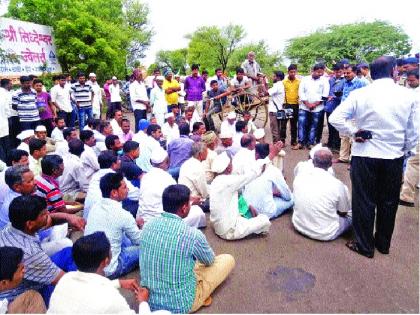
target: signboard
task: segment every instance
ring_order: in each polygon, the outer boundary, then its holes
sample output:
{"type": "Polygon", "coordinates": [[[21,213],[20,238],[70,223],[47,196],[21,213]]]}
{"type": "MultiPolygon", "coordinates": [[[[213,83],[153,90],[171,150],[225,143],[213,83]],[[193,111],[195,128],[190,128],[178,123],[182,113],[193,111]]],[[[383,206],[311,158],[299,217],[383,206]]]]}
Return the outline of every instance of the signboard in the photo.
{"type": "Polygon", "coordinates": [[[0,30],[1,34],[0,43],[0,47],[7,53],[15,54],[20,60],[13,63],[0,64],[0,73],[2,76],[15,77],[32,74],[37,75],[42,74],[43,70],[52,73],[61,73],[61,67],[57,60],[56,48],[53,41],[52,32],[52,27],[6,18],[0,18],[0,30]]]}

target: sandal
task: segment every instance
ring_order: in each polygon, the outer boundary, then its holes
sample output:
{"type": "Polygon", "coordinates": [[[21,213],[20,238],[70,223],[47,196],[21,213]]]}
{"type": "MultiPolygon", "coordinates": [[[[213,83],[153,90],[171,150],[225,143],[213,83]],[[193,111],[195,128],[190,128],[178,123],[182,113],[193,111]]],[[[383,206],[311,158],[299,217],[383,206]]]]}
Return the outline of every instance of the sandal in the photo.
{"type": "Polygon", "coordinates": [[[354,241],[349,241],[346,245],[349,249],[361,255],[369,258],[373,258],[374,254],[372,253],[367,253],[359,249],[357,242],[353,240],[354,241]]]}
{"type": "Polygon", "coordinates": [[[212,303],[212,297],[210,296],[203,302],[203,306],[204,306],[206,307],[211,305],[212,303]]]}

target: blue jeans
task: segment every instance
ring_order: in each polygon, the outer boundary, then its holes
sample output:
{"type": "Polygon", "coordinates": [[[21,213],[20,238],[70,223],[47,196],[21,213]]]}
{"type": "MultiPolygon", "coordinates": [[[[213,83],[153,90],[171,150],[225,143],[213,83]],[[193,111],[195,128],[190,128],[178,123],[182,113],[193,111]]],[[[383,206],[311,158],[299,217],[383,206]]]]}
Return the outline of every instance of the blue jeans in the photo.
{"type": "Polygon", "coordinates": [[[303,110],[299,110],[298,131],[298,140],[300,144],[305,145],[314,145],[316,141],[316,136],[318,128],[321,118],[324,114],[323,110],[319,112],[314,112],[303,110]]]}
{"type": "Polygon", "coordinates": [[[78,108],[79,122],[79,130],[83,130],[85,123],[86,115],[88,118],[88,119],[93,117],[93,113],[91,105],[90,107],[80,107],[78,108]]]}
{"type": "Polygon", "coordinates": [[[116,279],[122,276],[127,274],[132,271],[139,266],[139,258],[140,250],[139,246],[133,246],[135,245],[125,247],[124,244],[127,244],[127,242],[123,242],[121,249],[121,252],[118,258],[118,264],[116,269],[113,274],[108,276],[109,279],[116,279]]]}
{"type": "MultiPolygon", "coordinates": [[[[50,257],[52,262],[65,272],[77,271],[77,267],[74,262],[72,255],[72,247],[67,247],[50,257]]],[[[51,284],[40,289],[40,293],[42,296],[47,307],[49,306],[49,302],[52,294],[56,286],[51,284]]]]}

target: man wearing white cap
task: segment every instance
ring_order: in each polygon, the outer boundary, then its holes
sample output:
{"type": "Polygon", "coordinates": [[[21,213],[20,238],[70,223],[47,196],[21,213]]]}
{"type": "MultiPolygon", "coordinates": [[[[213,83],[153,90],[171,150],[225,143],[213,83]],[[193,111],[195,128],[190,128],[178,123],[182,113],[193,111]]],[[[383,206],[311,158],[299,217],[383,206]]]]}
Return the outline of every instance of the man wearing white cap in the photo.
{"type": "Polygon", "coordinates": [[[265,132],[263,128],[258,128],[254,131],[253,135],[255,136],[257,142],[260,143],[265,143],[265,138],[264,140],[265,134],[265,132]]]}
{"type": "Polygon", "coordinates": [[[109,86],[110,98],[110,108],[108,109],[108,113],[107,113],[110,118],[113,114],[117,109],[121,110],[121,103],[122,101],[120,93],[121,93],[120,88],[119,82],[117,78],[118,77],[113,76],[112,78],[112,82],[109,86]]]}
{"type": "Polygon", "coordinates": [[[224,152],[228,152],[229,156],[234,156],[236,152],[236,149],[232,147],[233,141],[233,135],[229,129],[222,131],[219,136],[220,140],[220,144],[216,149],[217,154],[223,153],[224,152]]]}
{"type": "Polygon", "coordinates": [[[252,234],[267,233],[271,224],[267,215],[261,214],[250,219],[246,219],[240,215],[238,207],[238,191],[254,179],[260,175],[265,165],[277,155],[283,145],[280,141],[274,145],[270,147],[270,152],[268,157],[262,160],[259,160],[249,168],[245,174],[241,175],[232,175],[232,164],[231,160],[225,152],[216,157],[212,165],[212,170],[217,174],[211,185],[210,194],[210,220],[214,229],[216,234],[223,239],[230,240],[240,239],[252,234]]]}
{"type": "Polygon", "coordinates": [[[17,149],[23,150],[29,153],[29,140],[35,136],[33,135],[35,135],[33,130],[25,130],[23,131],[17,135],[17,137],[21,142],[17,149]]]}
{"type": "Polygon", "coordinates": [[[213,131],[208,131],[203,135],[201,137],[202,141],[206,144],[207,148],[207,156],[205,160],[202,163],[206,176],[206,180],[209,185],[212,182],[214,178],[214,174],[211,169],[213,161],[217,156],[217,152],[216,154],[215,150],[218,144],[218,138],[215,132],[213,131]]]}
{"type": "Polygon", "coordinates": [[[232,112],[229,112],[226,119],[222,122],[220,132],[223,133],[230,132],[233,136],[236,132],[236,127],[235,129],[236,121],[236,114],[234,111],[230,111],[232,112]]]}
{"type": "Polygon", "coordinates": [[[96,74],[94,73],[90,73],[89,75],[89,79],[86,84],[90,84],[94,93],[93,99],[92,102],[92,106],[93,114],[94,118],[99,118],[99,120],[101,116],[102,98],[102,94],[101,89],[98,83],[97,82],[96,74]]]}
{"type": "MultiPolygon", "coordinates": [[[[143,218],[146,224],[150,220],[161,215],[163,212],[162,195],[166,187],[177,184],[173,178],[167,171],[169,167],[169,158],[166,151],[159,147],[152,152],[150,159],[152,167],[149,172],[144,175],[142,179],[140,190],[139,208],[137,214],[137,218],[143,218]]],[[[197,206],[192,206],[190,212],[187,217],[183,219],[187,224],[193,227],[202,227],[206,226],[206,219],[202,210],[197,206]]]]}
{"type": "Polygon", "coordinates": [[[43,125],[38,125],[35,129],[35,137],[38,139],[44,140],[46,141],[46,145],[47,153],[50,153],[55,151],[56,150],[55,141],[47,136],[47,130],[45,126],[43,125]]]}
{"type": "Polygon", "coordinates": [[[163,126],[165,119],[165,113],[169,112],[168,111],[167,108],[167,104],[165,96],[165,93],[162,87],[164,79],[164,77],[162,76],[157,76],[156,79],[156,86],[151,90],[150,95],[150,103],[152,107],[152,111],[157,120],[157,123],[161,126],[163,126]]]}
{"type": "Polygon", "coordinates": [[[172,140],[177,139],[180,137],[180,133],[179,129],[178,124],[175,123],[175,117],[173,113],[172,112],[170,113],[166,113],[165,116],[166,122],[163,124],[162,129],[163,136],[165,137],[166,141],[168,145],[172,140]]]}

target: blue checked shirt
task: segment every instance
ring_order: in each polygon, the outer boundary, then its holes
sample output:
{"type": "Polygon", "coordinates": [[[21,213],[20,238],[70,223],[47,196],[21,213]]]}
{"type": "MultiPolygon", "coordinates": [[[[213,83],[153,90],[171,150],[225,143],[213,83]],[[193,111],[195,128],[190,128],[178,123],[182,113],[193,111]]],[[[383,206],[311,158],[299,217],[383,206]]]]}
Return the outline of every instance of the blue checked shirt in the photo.
{"type": "Polygon", "coordinates": [[[368,82],[362,80],[357,77],[356,76],[353,80],[349,81],[345,80],[343,87],[343,94],[341,100],[341,102],[344,102],[347,97],[349,96],[350,92],[351,92],[357,89],[364,87],[368,85],[366,82],[368,82]]]}
{"type": "Polygon", "coordinates": [[[167,310],[173,313],[188,313],[191,309],[195,298],[196,284],[196,277],[194,271],[196,260],[208,266],[214,262],[214,253],[202,232],[189,226],[179,217],[173,214],[167,213],[163,213],[161,217],[156,218],[145,224],[141,237],[140,254],[141,285],[147,287],[150,291],[149,304],[153,310],[167,310]]]}

